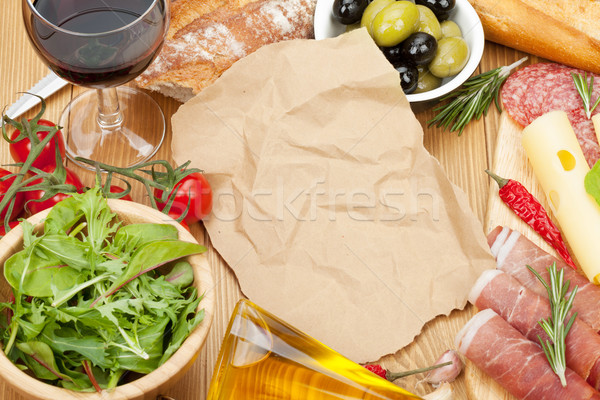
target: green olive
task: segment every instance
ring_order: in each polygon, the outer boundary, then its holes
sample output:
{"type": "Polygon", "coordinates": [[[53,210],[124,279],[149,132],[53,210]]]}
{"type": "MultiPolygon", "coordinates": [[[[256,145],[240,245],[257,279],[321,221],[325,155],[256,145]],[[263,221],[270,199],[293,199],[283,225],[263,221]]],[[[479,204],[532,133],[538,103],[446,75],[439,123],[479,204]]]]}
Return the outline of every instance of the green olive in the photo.
{"type": "Polygon", "coordinates": [[[370,35],[373,37],[372,26],[372,22],[375,17],[382,9],[391,4],[396,2],[396,0],[373,0],[366,8],[363,13],[360,23],[360,27],[366,27],[370,35]]]}
{"type": "Polygon", "coordinates": [[[375,17],[372,24],[373,37],[377,45],[388,47],[394,46],[398,44],[415,32],[419,25],[419,12],[415,4],[405,0],[396,1],[382,9],[375,17]]]}
{"type": "Polygon", "coordinates": [[[429,91],[438,88],[442,83],[442,79],[437,77],[430,73],[426,66],[417,66],[418,74],[418,80],[417,89],[412,93],[421,93],[429,91]]]}
{"type": "Polygon", "coordinates": [[[441,29],[441,33],[443,37],[462,37],[462,33],[460,28],[454,21],[448,20],[446,20],[440,23],[441,29]]]}
{"type": "Polygon", "coordinates": [[[425,6],[421,5],[416,5],[419,11],[419,26],[416,31],[428,33],[433,36],[438,41],[442,36],[442,32],[439,21],[431,9],[425,6]]]}
{"type": "Polygon", "coordinates": [[[463,69],[467,62],[469,57],[469,49],[467,44],[462,38],[454,37],[445,37],[438,41],[438,48],[435,56],[429,65],[429,69],[432,74],[440,78],[448,77],[455,75],[463,69]]]}

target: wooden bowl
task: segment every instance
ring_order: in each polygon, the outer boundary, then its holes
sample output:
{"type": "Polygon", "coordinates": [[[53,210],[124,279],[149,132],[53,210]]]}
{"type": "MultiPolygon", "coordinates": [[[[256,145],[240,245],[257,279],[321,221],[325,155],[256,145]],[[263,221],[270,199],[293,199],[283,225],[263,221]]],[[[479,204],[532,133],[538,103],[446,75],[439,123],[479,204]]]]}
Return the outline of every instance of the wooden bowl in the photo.
{"type": "MultiPolygon", "coordinates": [[[[196,359],[207,337],[214,313],[215,299],[213,278],[206,253],[187,257],[194,270],[194,282],[199,294],[205,294],[198,307],[205,309],[205,318],[167,362],[151,373],[131,382],[118,386],[113,390],[100,393],[81,393],[49,385],[21,371],[0,351],[0,377],[4,382],[26,398],[43,400],[52,399],[62,400],[71,399],[87,400],[104,399],[154,399],[183,376],[196,359]]],[[[168,223],[177,227],[180,240],[197,243],[193,236],[184,228],[174,220],[162,213],[149,207],[128,201],[118,200],[109,200],[108,203],[112,211],[116,213],[124,224],[139,223],[168,223]]],[[[0,261],[2,265],[14,253],[21,250],[23,245],[23,230],[18,225],[0,240],[0,261]]],[[[6,301],[11,290],[3,275],[0,279],[0,301],[6,301]]],[[[39,225],[51,210],[47,209],[31,217],[27,220],[34,225],[39,225]]]]}

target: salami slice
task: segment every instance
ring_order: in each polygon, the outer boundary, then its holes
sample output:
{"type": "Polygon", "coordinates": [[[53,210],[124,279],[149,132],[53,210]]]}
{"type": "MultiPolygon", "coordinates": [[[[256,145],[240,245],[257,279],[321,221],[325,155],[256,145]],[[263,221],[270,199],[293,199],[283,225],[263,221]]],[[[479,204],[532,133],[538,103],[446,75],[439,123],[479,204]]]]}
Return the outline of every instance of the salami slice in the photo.
{"type": "MultiPolygon", "coordinates": [[[[540,296],[529,290],[522,285],[516,279],[500,270],[487,270],[482,274],[473,287],[469,295],[469,301],[479,309],[492,309],[522,334],[530,340],[538,343],[540,338],[545,341],[549,339],[539,323],[542,319],[549,319],[551,311],[548,299],[540,296]]],[[[588,325],[576,317],[565,341],[566,347],[566,365],[575,372],[597,390],[600,385],[597,373],[600,362],[600,336],[588,325]]]]}
{"type": "Polygon", "coordinates": [[[546,290],[540,285],[538,279],[526,268],[526,264],[534,268],[548,283],[549,277],[546,269],[556,261],[557,269],[564,269],[564,280],[570,280],[571,287],[578,286],[578,292],[573,303],[573,310],[577,312],[579,318],[593,328],[596,332],[600,332],[600,287],[593,284],[584,276],[566,265],[563,260],[557,259],[543,250],[517,231],[504,227],[498,227],[488,234],[488,243],[497,261],[497,267],[515,277],[521,284],[539,295],[547,298],[546,290]]]}
{"type": "MultiPolygon", "coordinates": [[[[600,147],[597,140],[592,121],[586,117],[581,98],[577,91],[572,78],[572,73],[584,74],[584,71],[554,63],[540,63],[530,65],[518,70],[509,77],[504,84],[501,93],[502,102],[505,110],[516,122],[523,126],[528,125],[541,115],[554,110],[563,110],[567,113],[587,161],[591,168],[600,157],[600,147]]],[[[594,77],[595,84],[592,96],[593,101],[600,96],[600,75],[588,74],[594,77]]],[[[599,113],[600,109],[595,109],[594,114],[599,113]]]]}
{"type": "Polygon", "coordinates": [[[563,388],[559,379],[552,370],[541,347],[526,338],[491,309],[486,309],[475,315],[463,328],[457,335],[455,341],[460,352],[517,398],[521,400],[600,400],[600,394],[568,367],[566,372],[567,386],[563,388]]]}

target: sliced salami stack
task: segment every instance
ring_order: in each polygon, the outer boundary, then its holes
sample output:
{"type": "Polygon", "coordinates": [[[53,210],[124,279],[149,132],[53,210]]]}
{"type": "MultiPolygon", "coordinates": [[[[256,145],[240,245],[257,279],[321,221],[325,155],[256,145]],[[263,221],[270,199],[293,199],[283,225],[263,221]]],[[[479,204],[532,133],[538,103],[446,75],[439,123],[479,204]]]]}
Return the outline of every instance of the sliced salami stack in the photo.
{"type": "MultiPolygon", "coordinates": [[[[501,98],[505,110],[516,122],[525,127],[538,117],[550,111],[561,110],[566,112],[590,167],[600,158],[600,149],[592,122],[585,114],[582,101],[573,82],[572,73],[584,74],[584,71],[554,63],[539,63],[527,66],[516,71],[506,80],[501,91],[501,98]]],[[[600,84],[596,84],[591,98],[595,100],[600,94],[600,84]]],[[[594,82],[600,82],[600,76],[594,75],[594,82]]],[[[600,112],[598,108],[595,113],[600,112]]]]}

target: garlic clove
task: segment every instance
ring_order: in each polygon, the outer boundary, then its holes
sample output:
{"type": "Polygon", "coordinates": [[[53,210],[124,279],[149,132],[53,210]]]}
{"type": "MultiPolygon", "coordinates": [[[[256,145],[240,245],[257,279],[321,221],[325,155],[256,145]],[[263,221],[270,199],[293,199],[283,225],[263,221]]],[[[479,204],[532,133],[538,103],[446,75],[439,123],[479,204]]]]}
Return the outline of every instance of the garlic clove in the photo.
{"type": "Polygon", "coordinates": [[[440,386],[433,392],[423,396],[423,400],[454,400],[454,394],[452,386],[446,382],[440,386]]]}
{"type": "Polygon", "coordinates": [[[439,364],[451,361],[452,364],[435,369],[429,372],[425,378],[425,381],[431,384],[435,387],[438,387],[442,383],[454,381],[461,372],[463,367],[463,364],[457,352],[453,350],[448,350],[442,354],[442,355],[435,364],[439,364]]]}

